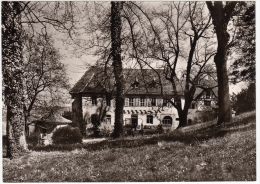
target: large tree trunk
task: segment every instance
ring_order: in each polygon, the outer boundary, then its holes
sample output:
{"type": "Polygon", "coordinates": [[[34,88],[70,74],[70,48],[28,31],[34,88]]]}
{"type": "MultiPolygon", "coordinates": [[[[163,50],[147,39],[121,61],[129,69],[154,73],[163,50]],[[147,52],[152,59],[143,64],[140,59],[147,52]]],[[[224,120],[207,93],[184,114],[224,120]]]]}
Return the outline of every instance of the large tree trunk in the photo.
{"type": "Polygon", "coordinates": [[[124,96],[124,81],[122,64],[121,57],[121,31],[122,27],[121,20],[121,12],[123,8],[123,2],[111,2],[111,33],[112,51],[113,63],[116,86],[116,97],[115,120],[114,135],[113,133],[114,138],[117,138],[123,135],[123,118],[124,96]]]}
{"type": "Polygon", "coordinates": [[[28,124],[28,120],[30,116],[30,113],[26,110],[23,111],[24,115],[24,119],[25,133],[26,136],[29,136],[29,129],[28,124]]]}
{"type": "Polygon", "coordinates": [[[227,67],[227,55],[229,36],[227,29],[228,22],[229,22],[237,2],[226,2],[225,8],[223,2],[219,1],[214,2],[214,6],[209,0],[207,3],[208,9],[209,9],[212,16],[214,28],[216,32],[218,43],[217,53],[214,59],[215,65],[216,63],[218,82],[218,104],[219,108],[218,113],[218,120],[217,124],[221,124],[225,122],[229,122],[232,121],[231,110],[230,100],[229,93],[229,87],[227,67]]]}
{"type": "Polygon", "coordinates": [[[220,25],[220,23],[223,24],[222,20],[218,22],[214,21],[217,25],[215,27],[217,35],[218,43],[217,53],[214,58],[214,61],[216,65],[217,70],[218,84],[218,104],[219,108],[218,113],[218,120],[217,124],[221,124],[225,122],[230,122],[232,119],[231,113],[231,109],[229,93],[229,84],[227,66],[227,53],[228,47],[229,35],[227,31],[227,27],[220,25]]]}
{"type": "MultiPolygon", "coordinates": [[[[218,120],[217,124],[221,124],[225,122],[229,122],[232,121],[231,110],[230,98],[229,93],[229,87],[228,74],[227,69],[226,58],[222,52],[221,51],[219,55],[218,52],[214,59],[215,62],[217,67],[218,87],[218,104],[219,108],[218,113],[218,120]],[[223,62],[220,64],[219,65],[218,61],[222,60],[223,62]]],[[[223,47],[224,49],[225,45],[220,43],[218,47],[223,47]]]]}
{"type": "Polygon", "coordinates": [[[11,158],[16,157],[21,155],[27,151],[27,146],[25,136],[25,128],[23,110],[23,94],[22,71],[22,67],[23,63],[22,54],[21,33],[22,31],[20,9],[21,9],[19,2],[2,2],[2,52],[3,80],[4,96],[5,104],[7,107],[7,123],[6,127],[7,139],[7,156],[11,158]]]}
{"type": "Polygon", "coordinates": [[[189,98],[186,97],[185,100],[184,108],[183,109],[180,107],[177,108],[178,113],[179,117],[179,124],[178,128],[181,127],[187,126],[188,124],[187,118],[189,109],[192,101],[189,96],[189,98]]]}
{"type": "Polygon", "coordinates": [[[181,101],[180,97],[177,101],[179,102],[175,105],[176,110],[177,109],[179,117],[179,124],[178,128],[181,127],[183,127],[188,125],[187,118],[188,114],[191,104],[192,103],[196,88],[195,86],[191,86],[189,90],[187,87],[187,91],[185,93],[185,97],[184,108],[182,109],[181,101]]]}
{"type": "Polygon", "coordinates": [[[178,110],[179,121],[179,125],[178,128],[182,127],[187,126],[187,119],[188,111],[180,110],[178,110]]]}

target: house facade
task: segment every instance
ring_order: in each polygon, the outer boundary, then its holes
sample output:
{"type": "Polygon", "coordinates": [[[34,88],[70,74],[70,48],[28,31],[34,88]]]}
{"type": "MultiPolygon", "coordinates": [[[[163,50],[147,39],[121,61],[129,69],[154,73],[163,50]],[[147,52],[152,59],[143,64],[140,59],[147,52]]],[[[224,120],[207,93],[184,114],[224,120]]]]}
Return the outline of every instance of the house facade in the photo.
{"type": "Polygon", "coordinates": [[[217,102],[218,103],[217,91],[217,87],[198,87],[196,90],[195,96],[190,109],[195,109],[198,111],[211,111],[218,108],[217,102]]]}
{"type": "Polygon", "coordinates": [[[209,85],[205,87],[199,87],[197,88],[195,93],[194,98],[190,107],[187,119],[188,119],[188,124],[198,123],[206,120],[206,121],[211,119],[215,117],[212,117],[217,115],[218,106],[217,87],[213,87],[209,85]],[[207,117],[204,116],[209,116],[207,117]]]}
{"type": "MultiPolygon", "coordinates": [[[[161,73],[156,73],[148,69],[144,70],[132,69],[124,69],[125,89],[124,91],[125,95],[125,103],[123,113],[124,125],[137,125],[137,129],[147,126],[156,127],[160,124],[165,125],[175,130],[178,127],[179,123],[177,110],[165,99],[170,99],[172,93],[169,91],[171,88],[170,84],[165,81],[162,82],[157,74],[161,75],[161,73]]],[[[74,115],[84,117],[80,120],[86,119],[91,119],[92,114],[105,114],[103,121],[114,126],[115,119],[114,115],[115,107],[115,101],[114,94],[115,96],[114,81],[110,79],[114,77],[106,77],[114,75],[111,73],[107,74],[99,68],[91,67],[74,86],[70,92],[71,95],[74,100],[72,104],[72,110],[74,115]]],[[[74,121],[81,121],[75,118],[74,121]]]]}
{"type": "MultiPolygon", "coordinates": [[[[137,129],[141,129],[141,125],[146,126],[150,126],[162,124],[172,126],[173,129],[177,128],[179,123],[178,119],[177,110],[172,106],[161,98],[151,97],[146,97],[142,95],[140,96],[138,95],[133,97],[131,96],[126,96],[125,100],[125,104],[123,112],[124,125],[128,125],[137,124],[137,129]]],[[[103,121],[109,124],[114,125],[115,119],[114,115],[115,107],[115,99],[106,99],[105,101],[103,97],[87,96],[89,97],[82,97],[82,109],[83,117],[86,116],[90,118],[92,114],[100,113],[100,110],[103,106],[103,110],[106,114],[103,121]]]]}
{"type": "MultiPolygon", "coordinates": [[[[179,126],[179,121],[177,109],[166,100],[169,99],[174,103],[174,98],[171,83],[165,79],[163,70],[139,69],[124,69],[124,73],[125,87],[124,91],[125,97],[125,103],[123,113],[124,125],[131,125],[136,124],[138,129],[142,126],[157,126],[160,124],[170,127],[171,129],[175,129],[179,126]]],[[[115,119],[114,115],[115,107],[115,83],[112,71],[102,69],[97,67],[91,67],[73,87],[70,92],[71,96],[74,100],[72,104],[73,122],[86,120],[90,121],[92,114],[102,114],[103,121],[114,126],[115,119]]],[[[192,103],[188,119],[197,114],[197,112],[210,111],[216,108],[217,100],[216,92],[217,88],[205,84],[201,87],[196,88],[194,99],[192,103]]],[[[181,96],[182,88],[181,84],[175,87],[180,91],[179,97],[181,96]]]]}

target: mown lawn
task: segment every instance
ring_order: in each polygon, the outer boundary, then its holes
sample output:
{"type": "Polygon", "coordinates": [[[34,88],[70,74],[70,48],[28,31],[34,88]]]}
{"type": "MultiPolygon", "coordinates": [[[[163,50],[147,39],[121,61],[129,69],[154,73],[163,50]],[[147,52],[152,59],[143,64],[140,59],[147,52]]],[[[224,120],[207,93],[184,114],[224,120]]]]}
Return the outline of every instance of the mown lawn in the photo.
{"type": "Polygon", "coordinates": [[[181,129],[171,134],[144,138],[140,137],[123,139],[116,141],[110,140],[89,145],[83,145],[72,151],[49,151],[33,151],[27,155],[20,158],[11,160],[3,158],[3,182],[62,182],[66,181],[70,182],[91,181],[107,182],[112,181],[116,182],[133,181],[229,181],[256,181],[256,127],[255,112],[247,113],[235,118],[233,123],[222,125],[217,127],[213,126],[209,127],[212,123],[181,129]]]}

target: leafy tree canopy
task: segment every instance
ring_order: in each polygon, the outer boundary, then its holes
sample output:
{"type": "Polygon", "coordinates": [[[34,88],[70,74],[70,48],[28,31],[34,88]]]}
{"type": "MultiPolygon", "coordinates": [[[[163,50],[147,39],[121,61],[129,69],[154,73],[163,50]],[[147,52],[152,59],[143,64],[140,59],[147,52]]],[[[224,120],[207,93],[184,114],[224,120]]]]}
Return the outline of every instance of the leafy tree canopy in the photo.
{"type": "Polygon", "coordinates": [[[234,93],[231,97],[232,104],[232,107],[237,113],[238,114],[249,111],[255,110],[256,108],[256,92],[255,83],[250,83],[248,87],[249,88],[244,89],[239,93],[237,95],[235,94],[234,93]]]}
{"type": "Polygon", "coordinates": [[[255,80],[255,60],[256,62],[255,53],[255,2],[240,2],[237,7],[235,12],[234,23],[237,28],[235,35],[234,40],[231,45],[231,49],[237,53],[238,57],[232,65],[231,68],[231,82],[236,83],[241,81],[245,81],[254,82],[255,80]]]}

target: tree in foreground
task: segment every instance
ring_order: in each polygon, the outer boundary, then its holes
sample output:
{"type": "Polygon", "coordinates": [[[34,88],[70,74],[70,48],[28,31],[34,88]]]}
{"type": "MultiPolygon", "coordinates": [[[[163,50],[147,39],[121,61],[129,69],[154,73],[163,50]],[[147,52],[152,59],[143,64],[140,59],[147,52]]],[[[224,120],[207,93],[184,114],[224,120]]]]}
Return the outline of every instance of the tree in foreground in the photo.
{"type": "Polygon", "coordinates": [[[19,2],[2,2],[2,50],[3,84],[3,94],[4,102],[7,107],[7,123],[6,127],[7,139],[7,157],[13,158],[21,155],[27,150],[27,146],[25,138],[25,128],[23,112],[23,103],[24,99],[23,94],[22,67],[23,67],[22,47],[21,38],[22,34],[21,17],[20,13],[21,9],[19,2]]]}
{"type": "Polygon", "coordinates": [[[111,49],[113,60],[114,73],[115,77],[116,95],[115,101],[116,99],[115,118],[115,124],[113,136],[115,138],[122,136],[123,132],[123,118],[124,96],[124,85],[123,70],[121,58],[121,33],[122,27],[121,18],[121,14],[123,7],[123,2],[111,2],[111,40],[112,44],[111,49]]]}
{"type": "Polygon", "coordinates": [[[229,93],[229,81],[227,67],[228,44],[230,36],[227,30],[228,24],[231,18],[233,12],[237,3],[236,1],[230,2],[226,2],[224,3],[220,1],[210,2],[212,1],[206,1],[207,5],[212,17],[214,28],[216,32],[218,44],[217,53],[214,58],[214,61],[216,65],[217,70],[218,86],[218,104],[219,108],[218,113],[218,120],[217,124],[221,124],[225,122],[229,122],[232,121],[231,110],[230,98],[229,93]]]}

